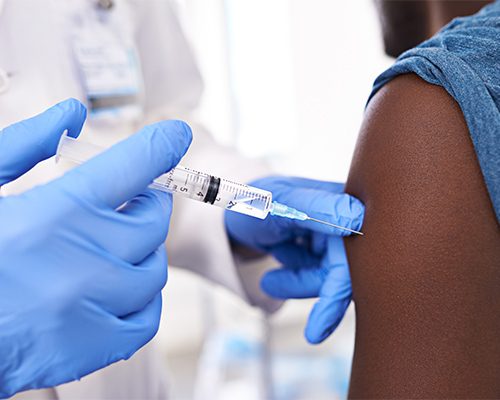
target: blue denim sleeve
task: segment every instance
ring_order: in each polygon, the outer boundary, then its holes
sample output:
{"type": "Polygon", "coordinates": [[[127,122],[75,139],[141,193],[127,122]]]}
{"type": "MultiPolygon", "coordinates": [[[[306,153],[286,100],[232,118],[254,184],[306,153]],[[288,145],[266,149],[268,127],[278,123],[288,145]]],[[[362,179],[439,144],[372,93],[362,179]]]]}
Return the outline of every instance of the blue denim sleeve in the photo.
{"type": "Polygon", "coordinates": [[[487,187],[498,219],[500,222],[500,0],[484,8],[477,15],[455,19],[429,40],[402,54],[393,65],[376,79],[369,101],[378,90],[391,79],[402,74],[415,73],[428,82],[444,87],[460,106],[466,120],[487,187]]]}

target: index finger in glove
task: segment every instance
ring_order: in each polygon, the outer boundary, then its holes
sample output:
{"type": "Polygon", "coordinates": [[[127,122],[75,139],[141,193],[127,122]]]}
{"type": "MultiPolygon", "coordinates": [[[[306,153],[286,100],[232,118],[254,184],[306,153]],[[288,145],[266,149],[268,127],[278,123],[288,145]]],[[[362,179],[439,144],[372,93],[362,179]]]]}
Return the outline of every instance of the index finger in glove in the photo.
{"type": "Polygon", "coordinates": [[[72,170],[63,177],[61,181],[70,192],[91,203],[100,203],[112,208],[116,208],[142,191],[157,177],[175,167],[187,150],[192,139],[192,132],[188,125],[180,121],[168,120],[145,127],[135,134],[92,159],[72,170]]]}
{"type": "MultiPolygon", "coordinates": [[[[297,177],[272,176],[257,180],[251,184],[273,193],[274,200],[305,213],[310,217],[349,229],[360,230],[364,215],[364,206],[360,201],[346,194],[342,193],[344,189],[344,184],[332,182],[321,181],[297,177]]],[[[298,227],[313,230],[321,233],[341,235],[350,235],[348,231],[332,227],[312,221],[299,221],[280,217],[275,219],[275,223],[282,227],[298,227]]]]}
{"type": "MultiPolygon", "coordinates": [[[[364,216],[364,205],[357,199],[345,193],[333,193],[323,190],[311,189],[296,187],[283,187],[276,189],[273,193],[276,201],[283,204],[305,213],[312,218],[342,227],[357,231],[361,229],[364,216]]],[[[343,236],[352,234],[351,232],[309,220],[302,221],[279,217],[276,217],[276,223],[283,227],[299,227],[326,234],[343,236]]]]}
{"type": "Polygon", "coordinates": [[[39,162],[50,157],[55,154],[60,137],[64,131],[68,129],[68,135],[72,137],[78,137],[86,118],[86,108],[78,101],[74,99],[69,99],[55,105],[39,115],[8,126],[0,132],[0,185],[12,181],[25,173],[39,162]]]}

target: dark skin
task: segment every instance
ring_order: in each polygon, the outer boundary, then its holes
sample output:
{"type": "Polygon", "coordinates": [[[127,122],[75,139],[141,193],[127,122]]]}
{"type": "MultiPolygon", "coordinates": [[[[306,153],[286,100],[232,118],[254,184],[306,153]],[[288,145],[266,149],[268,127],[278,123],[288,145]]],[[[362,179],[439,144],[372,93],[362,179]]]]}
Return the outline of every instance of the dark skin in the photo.
{"type": "Polygon", "coordinates": [[[375,4],[377,9],[381,25],[385,51],[388,55],[396,57],[405,51],[415,46],[434,35],[439,29],[456,17],[471,15],[477,12],[483,7],[491,2],[491,0],[476,0],[472,1],[462,0],[375,0],[375,4]]]}
{"type": "MultiPolygon", "coordinates": [[[[500,228],[489,197],[465,120],[459,106],[442,87],[428,84],[413,73],[394,78],[376,94],[368,105],[345,191],[365,202],[366,214],[363,227],[364,237],[348,237],[345,242],[351,273],[353,293],[356,309],[356,338],[349,398],[500,398],[500,303],[497,298],[500,291],[500,228]]],[[[443,13],[450,2],[435,2],[447,19],[453,12],[443,13]]],[[[472,13],[484,3],[464,1],[472,13]]],[[[434,14],[427,22],[434,24],[438,17],[434,14]]]]}
{"type": "Polygon", "coordinates": [[[366,211],[362,237],[351,237],[345,241],[351,275],[356,314],[356,340],[349,398],[498,398],[500,394],[500,303],[497,298],[500,291],[500,229],[478,163],[465,121],[458,105],[443,88],[427,84],[415,75],[403,75],[388,83],[373,99],[368,107],[345,190],[365,203],[366,211]]]}

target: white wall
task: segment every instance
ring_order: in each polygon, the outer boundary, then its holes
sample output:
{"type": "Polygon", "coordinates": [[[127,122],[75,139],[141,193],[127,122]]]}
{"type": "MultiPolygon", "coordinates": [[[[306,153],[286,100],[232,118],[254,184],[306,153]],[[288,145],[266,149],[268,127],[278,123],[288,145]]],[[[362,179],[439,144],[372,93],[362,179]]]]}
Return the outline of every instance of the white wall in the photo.
{"type": "Polygon", "coordinates": [[[367,97],[375,77],[393,61],[383,54],[377,17],[371,0],[252,0],[186,0],[197,22],[192,24],[194,41],[207,84],[202,111],[214,134],[223,142],[236,145],[241,152],[253,156],[267,156],[280,172],[332,180],[345,180],[367,97]]]}

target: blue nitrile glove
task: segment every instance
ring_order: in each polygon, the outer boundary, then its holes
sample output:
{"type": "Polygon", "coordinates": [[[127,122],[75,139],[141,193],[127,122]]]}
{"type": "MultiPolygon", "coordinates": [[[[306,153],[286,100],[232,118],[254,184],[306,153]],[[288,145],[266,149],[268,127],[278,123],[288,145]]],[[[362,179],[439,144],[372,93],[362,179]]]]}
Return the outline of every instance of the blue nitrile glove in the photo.
{"type": "MultiPolygon", "coordinates": [[[[229,237],[238,244],[271,254],[284,265],[281,269],[273,270],[264,275],[261,282],[262,289],[271,296],[282,299],[320,297],[310,315],[305,332],[306,339],[311,343],[319,343],[326,339],[336,328],[342,319],[352,297],[349,269],[341,235],[350,235],[350,232],[311,221],[298,221],[269,215],[264,221],[226,210],[226,227],[229,237]]],[[[362,225],[364,214],[364,206],[360,201],[342,192],[345,185],[337,183],[317,181],[303,178],[285,177],[267,177],[251,183],[251,185],[273,192],[273,200],[306,213],[310,217],[358,231],[362,225]]]]}
{"type": "MultiPolygon", "coordinates": [[[[164,243],[167,233],[172,204],[171,195],[146,189],[153,179],[176,165],[187,149],[192,137],[190,127],[179,121],[165,121],[145,128],[131,137],[53,181],[18,195],[0,199],[0,398],[8,397],[19,391],[53,386],[77,379],[119,360],[128,358],[155,335],[160,320],[161,304],[160,292],[167,280],[167,257],[164,243]]],[[[38,162],[54,154],[60,136],[66,128],[73,137],[78,135],[86,116],[86,109],[77,100],[68,100],[53,107],[42,114],[6,128],[0,132],[0,183],[5,183],[23,174],[38,162]]]]}

